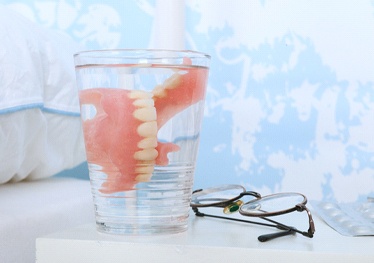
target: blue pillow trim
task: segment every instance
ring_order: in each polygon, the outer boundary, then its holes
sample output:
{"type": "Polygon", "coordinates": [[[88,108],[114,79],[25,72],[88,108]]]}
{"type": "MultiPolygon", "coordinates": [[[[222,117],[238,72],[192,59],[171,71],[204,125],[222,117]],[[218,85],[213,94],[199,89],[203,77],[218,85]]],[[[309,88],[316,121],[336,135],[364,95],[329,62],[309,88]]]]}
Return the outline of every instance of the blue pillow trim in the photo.
{"type": "Polygon", "coordinates": [[[76,117],[80,117],[80,113],[78,112],[72,112],[59,110],[50,108],[42,107],[41,110],[46,112],[58,114],[63,115],[76,117]]]}
{"type": "Polygon", "coordinates": [[[19,111],[25,110],[38,108],[43,111],[45,112],[57,114],[62,115],[75,117],[79,117],[81,113],[77,112],[72,112],[55,109],[49,108],[44,107],[44,104],[42,103],[33,103],[35,104],[30,104],[17,106],[4,109],[0,109],[0,114],[7,114],[19,111]]]}

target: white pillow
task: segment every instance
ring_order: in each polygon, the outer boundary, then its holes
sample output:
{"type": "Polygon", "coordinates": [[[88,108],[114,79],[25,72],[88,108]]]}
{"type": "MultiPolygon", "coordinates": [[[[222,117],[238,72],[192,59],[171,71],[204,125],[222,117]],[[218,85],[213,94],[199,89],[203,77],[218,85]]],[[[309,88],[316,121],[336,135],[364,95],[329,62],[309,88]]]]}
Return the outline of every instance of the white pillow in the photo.
{"type": "Polygon", "coordinates": [[[53,175],[58,172],[77,165],[85,160],[84,147],[79,114],[79,106],[75,78],[73,55],[78,49],[78,45],[65,34],[45,29],[33,23],[5,6],[0,5],[0,134],[0,183],[19,181],[25,179],[37,179],[53,175]]]}

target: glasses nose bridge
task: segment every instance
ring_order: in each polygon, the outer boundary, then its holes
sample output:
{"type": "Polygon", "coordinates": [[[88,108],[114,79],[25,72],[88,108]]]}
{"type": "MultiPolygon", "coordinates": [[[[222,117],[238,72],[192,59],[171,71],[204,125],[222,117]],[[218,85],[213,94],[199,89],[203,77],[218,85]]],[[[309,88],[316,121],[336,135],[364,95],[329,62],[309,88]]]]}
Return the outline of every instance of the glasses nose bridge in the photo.
{"type": "Polygon", "coordinates": [[[249,195],[255,197],[257,199],[261,199],[261,195],[258,193],[254,191],[246,191],[242,192],[239,198],[243,197],[244,196],[249,195]]]}

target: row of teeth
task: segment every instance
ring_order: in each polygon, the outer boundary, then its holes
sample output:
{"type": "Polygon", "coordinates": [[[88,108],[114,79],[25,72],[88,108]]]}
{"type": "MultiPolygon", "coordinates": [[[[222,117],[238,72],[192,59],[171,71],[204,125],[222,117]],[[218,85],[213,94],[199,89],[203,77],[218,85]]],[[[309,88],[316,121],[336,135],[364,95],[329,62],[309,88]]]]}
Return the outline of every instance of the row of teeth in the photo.
{"type": "Polygon", "coordinates": [[[157,117],[156,110],[154,106],[154,101],[152,98],[152,93],[141,91],[132,91],[129,95],[131,99],[135,99],[132,104],[138,108],[133,112],[133,117],[142,122],[137,128],[137,132],[139,136],[144,137],[141,141],[139,141],[137,146],[141,149],[134,154],[134,159],[138,161],[139,165],[134,171],[138,174],[135,180],[141,182],[149,181],[152,174],[154,170],[154,162],[158,155],[156,148],[157,144],[157,117]]]}
{"type": "Polygon", "coordinates": [[[134,153],[134,159],[138,161],[141,166],[139,166],[134,170],[138,174],[135,180],[139,182],[144,182],[149,181],[154,170],[154,162],[158,155],[156,148],[157,146],[157,115],[154,103],[153,96],[160,98],[167,96],[167,89],[175,89],[180,83],[180,74],[174,74],[163,82],[164,83],[155,87],[152,93],[150,93],[143,91],[132,91],[129,95],[131,99],[134,99],[133,105],[137,107],[133,114],[134,118],[142,122],[137,129],[138,136],[145,137],[140,142],[139,140],[137,147],[143,149],[134,153]]]}
{"type": "Polygon", "coordinates": [[[166,97],[168,88],[169,89],[173,89],[180,85],[181,75],[176,73],[172,75],[172,76],[165,80],[165,81],[163,84],[159,85],[156,86],[153,91],[152,91],[155,97],[160,98],[166,97]]]}

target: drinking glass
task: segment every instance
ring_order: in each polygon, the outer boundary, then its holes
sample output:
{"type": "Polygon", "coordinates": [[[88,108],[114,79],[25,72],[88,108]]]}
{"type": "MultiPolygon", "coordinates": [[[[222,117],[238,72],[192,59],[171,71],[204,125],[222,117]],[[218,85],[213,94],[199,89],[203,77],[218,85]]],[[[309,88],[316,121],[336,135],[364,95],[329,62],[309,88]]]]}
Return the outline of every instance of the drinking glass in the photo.
{"type": "Polygon", "coordinates": [[[177,233],[187,230],[189,210],[203,114],[210,59],[209,55],[193,51],[120,49],[112,50],[82,51],[74,56],[84,138],[95,210],[97,229],[101,232],[117,234],[134,234],[177,233]]]}

